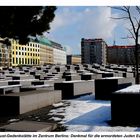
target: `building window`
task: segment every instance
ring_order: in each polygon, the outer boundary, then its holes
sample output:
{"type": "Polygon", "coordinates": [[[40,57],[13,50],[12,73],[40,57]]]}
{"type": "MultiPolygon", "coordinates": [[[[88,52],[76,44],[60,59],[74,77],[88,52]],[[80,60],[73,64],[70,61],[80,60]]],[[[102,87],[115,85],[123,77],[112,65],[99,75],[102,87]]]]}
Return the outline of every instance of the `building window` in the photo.
{"type": "Polygon", "coordinates": [[[29,57],[28,59],[28,64],[30,64],[29,57]]]}
{"type": "Polygon", "coordinates": [[[24,55],[24,52],[22,52],[22,55],[24,55]]]}
{"type": "Polygon", "coordinates": [[[25,64],[27,64],[27,58],[25,58],[25,64]]]}
{"type": "Polygon", "coordinates": [[[37,58],[36,60],[36,65],[37,63],[37,58]]]}
{"type": "Polygon", "coordinates": [[[18,58],[16,58],[16,64],[18,64],[18,58]]]}
{"type": "Polygon", "coordinates": [[[22,58],[22,64],[24,64],[24,58],[22,58]]]}
{"type": "Polygon", "coordinates": [[[29,47],[28,50],[29,52],[29,47]]]}
{"type": "Polygon", "coordinates": [[[14,55],[14,50],[13,53],[14,55]]]}
{"type": "Polygon", "coordinates": [[[18,54],[17,50],[16,52],[16,56],[18,54]]]}
{"type": "Polygon", "coordinates": [[[19,55],[21,55],[21,52],[19,52],[19,55]]]}
{"type": "Polygon", "coordinates": [[[14,56],[13,58],[13,65],[14,63],[14,56]]]}
{"type": "Polygon", "coordinates": [[[19,64],[21,64],[21,58],[19,58],[19,64]]]}

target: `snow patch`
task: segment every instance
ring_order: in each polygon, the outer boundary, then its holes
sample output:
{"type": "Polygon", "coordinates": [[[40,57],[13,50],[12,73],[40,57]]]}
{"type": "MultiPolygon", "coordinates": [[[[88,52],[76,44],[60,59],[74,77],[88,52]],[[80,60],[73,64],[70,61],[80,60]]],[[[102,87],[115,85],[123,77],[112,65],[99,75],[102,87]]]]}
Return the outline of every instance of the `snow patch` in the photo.
{"type": "Polygon", "coordinates": [[[61,102],[59,103],[53,104],[54,107],[59,107],[65,105],[61,102]]]}
{"type": "Polygon", "coordinates": [[[126,131],[130,132],[132,131],[136,131],[139,129],[136,127],[131,127],[115,126],[113,127],[109,125],[108,121],[112,120],[111,119],[111,108],[110,101],[106,101],[96,100],[95,99],[94,95],[86,95],[88,96],[83,96],[79,98],[71,100],[66,100],[71,104],[68,106],[62,107],[62,110],[61,108],[57,108],[50,111],[52,115],[59,115],[59,114],[63,109],[64,113],[63,114],[64,118],[61,118],[61,120],[56,117],[52,117],[52,119],[61,121],[59,123],[66,127],[68,132],[89,132],[104,131],[108,132],[119,131],[126,131]]]}
{"type": "Polygon", "coordinates": [[[63,119],[56,117],[52,117],[48,120],[60,121],[63,119]]]}
{"type": "Polygon", "coordinates": [[[140,95],[140,85],[133,85],[131,86],[130,86],[121,90],[116,91],[117,94],[118,92],[121,93],[139,93],[140,95]]]}

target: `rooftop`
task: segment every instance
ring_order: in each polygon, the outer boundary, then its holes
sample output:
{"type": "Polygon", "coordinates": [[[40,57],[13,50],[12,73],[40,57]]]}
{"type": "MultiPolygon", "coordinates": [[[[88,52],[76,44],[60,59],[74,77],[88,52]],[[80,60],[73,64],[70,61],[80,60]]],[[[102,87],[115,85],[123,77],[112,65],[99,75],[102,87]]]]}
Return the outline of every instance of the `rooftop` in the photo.
{"type": "Polygon", "coordinates": [[[124,45],[118,46],[120,45],[115,45],[113,46],[108,46],[108,48],[134,48],[136,46],[132,45],[124,45]]]}

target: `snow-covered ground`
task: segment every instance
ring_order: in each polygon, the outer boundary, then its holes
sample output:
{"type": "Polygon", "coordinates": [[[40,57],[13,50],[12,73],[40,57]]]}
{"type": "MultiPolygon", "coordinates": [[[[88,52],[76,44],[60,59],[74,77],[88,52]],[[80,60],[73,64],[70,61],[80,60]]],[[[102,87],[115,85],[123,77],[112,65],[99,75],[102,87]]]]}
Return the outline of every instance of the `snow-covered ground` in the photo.
{"type": "Polygon", "coordinates": [[[55,117],[51,118],[57,121],[60,121],[60,123],[67,127],[67,131],[70,132],[74,132],[72,131],[79,132],[87,132],[106,131],[110,132],[119,131],[130,131],[128,132],[136,131],[140,131],[140,128],[136,127],[127,127],[117,126],[113,127],[109,125],[108,121],[111,120],[111,112],[110,101],[99,101],[95,100],[94,95],[88,95],[76,99],[70,100],[65,101],[70,103],[70,105],[68,106],[63,105],[66,103],[53,104],[55,105],[53,106],[58,108],[51,110],[49,114],[52,115],[61,115],[65,117],[63,118],[64,119],[55,117]]]}

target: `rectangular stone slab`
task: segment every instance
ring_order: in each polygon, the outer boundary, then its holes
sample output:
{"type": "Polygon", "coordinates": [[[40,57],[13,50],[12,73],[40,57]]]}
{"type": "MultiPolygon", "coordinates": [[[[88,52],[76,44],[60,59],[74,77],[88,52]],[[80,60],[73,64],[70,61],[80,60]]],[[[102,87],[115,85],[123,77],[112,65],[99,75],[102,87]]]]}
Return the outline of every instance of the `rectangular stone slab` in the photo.
{"type": "Polygon", "coordinates": [[[124,89],[117,91],[113,93],[112,92],[111,105],[111,118],[112,124],[117,125],[132,126],[137,125],[135,126],[140,126],[140,113],[139,109],[140,103],[140,85],[135,85],[128,87],[124,89]]]}
{"type": "Polygon", "coordinates": [[[127,87],[133,84],[134,82],[134,78],[117,78],[114,77],[112,78],[96,79],[95,80],[95,99],[100,100],[110,100],[111,98],[112,92],[114,92],[120,89],[126,88],[127,87]]]}
{"type": "Polygon", "coordinates": [[[0,127],[0,130],[7,131],[12,131],[16,132],[14,131],[21,132],[49,132],[55,129],[56,129],[57,125],[54,123],[41,122],[29,121],[18,121],[20,122],[16,122],[0,127]]]}
{"type": "Polygon", "coordinates": [[[94,93],[94,81],[90,80],[92,81],[77,80],[77,81],[75,80],[73,81],[64,81],[61,83],[55,83],[54,85],[54,89],[58,90],[62,90],[62,99],[70,99],[83,95],[87,94],[91,94],[94,93]]]}
{"type": "Polygon", "coordinates": [[[45,90],[36,90],[27,92],[14,93],[3,95],[0,96],[0,111],[1,111],[0,115],[3,116],[9,116],[13,115],[13,116],[21,114],[34,110],[47,106],[52,105],[54,103],[61,101],[61,91],[59,90],[51,90],[53,91],[45,90]]]}

